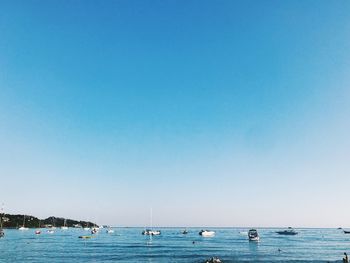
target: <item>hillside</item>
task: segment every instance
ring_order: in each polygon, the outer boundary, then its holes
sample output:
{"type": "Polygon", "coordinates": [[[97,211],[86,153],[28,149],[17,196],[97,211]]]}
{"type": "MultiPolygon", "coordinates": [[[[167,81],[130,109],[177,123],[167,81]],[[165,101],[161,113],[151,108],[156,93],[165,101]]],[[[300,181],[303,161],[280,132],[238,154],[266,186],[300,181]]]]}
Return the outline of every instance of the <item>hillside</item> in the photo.
{"type": "MultiPolygon", "coordinates": [[[[60,227],[64,225],[64,218],[51,216],[45,219],[40,219],[36,217],[29,215],[23,215],[19,214],[13,215],[9,214],[5,214],[2,216],[3,226],[5,228],[16,228],[23,225],[23,221],[25,225],[25,227],[34,228],[50,226],[60,227]]],[[[86,221],[82,221],[70,219],[66,219],[66,226],[71,227],[77,227],[92,226],[95,224],[92,222],[86,221]]]]}

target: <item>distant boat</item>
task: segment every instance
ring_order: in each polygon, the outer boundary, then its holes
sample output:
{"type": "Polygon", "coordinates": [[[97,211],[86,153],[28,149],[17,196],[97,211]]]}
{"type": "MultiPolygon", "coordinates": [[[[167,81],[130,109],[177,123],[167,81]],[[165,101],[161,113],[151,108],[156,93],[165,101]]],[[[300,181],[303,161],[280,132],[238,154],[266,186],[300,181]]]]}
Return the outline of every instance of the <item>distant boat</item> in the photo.
{"type": "Polygon", "coordinates": [[[107,229],[106,232],[107,233],[109,234],[114,233],[114,230],[112,229],[107,229]]]}
{"type": "Polygon", "coordinates": [[[97,234],[99,232],[99,228],[93,227],[91,230],[91,234],[97,234]]]}
{"type": "Polygon", "coordinates": [[[206,230],[202,230],[199,232],[199,236],[200,235],[204,237],[213,237],[215,235],[215,231],[206,230]]]}
{"type": "Polygon", "coordinates": [[[94,223],[93,227],[91,229],[91,234],[97,234],[99,232],[100,228],[94,223]]]}
{"type": "Polygon", "coordinates": [[[40,226],[40,222],[41,222],[39,219],[39,223],[38,228],[35,232],[36,236],[37,235],[41,234],[40,226]]]}
{"type": "Polygon", "coordinates": [[[350,231],[345,231],[344,229],[344,234],[350,234],[350,231]]]}
{"type": "Polygon", "coordinates": [[[0,238],[5,236],[5,233],[3,229],[3,218],[4,216],[3,207],[2,205],[0,216],[0,238]]]}
{"type": "Polygon", "coordinates": [[[296,235],[299,233],[292,228],[290,227],[289,226],[287,230],[280,231],[276,231],[277,234],[284,235],[296,235]]]}
{"type": "Polygon", "coordinates": [[[62,227],[61,225],[61,229],[63,230],[67,230],[68,228],[68,226],[66,224],[66,219],[64,219],[64,223],[62,227]]]}
{"type": "Polygon", "coordinates": [[[215,257],[214,257],[210,259],[205,261],[205,263],[222,263],[222,262],[219,258],[215,257]]]}
{"type": "Polygon", "coordinates": [[[47,231],[48,234],[53,234],[54,232],[54,230],[50,229],[48,230],[47,231]]]}
{"type": "Polygon", "coordinates": [[[86,231],[90,230],[89,223],[87,223],[87,224],[83,229],[86,231]]]}
{"type": "Polygon", "coordinates": [[[156,235],[160,235],[161,233],[161,231],[157,230],[156,230],[147,229],[143,231],[142,234],[143,235],[153,235],[151,236],[156,235]]]}
{"type": "Polygon", "coordinates": [[[250,229],[248,233],[249,242],[250,241],[254,241],[258,242],[260,239],[260,238],[256,229],[250,229]]]}
{"type": "Polygon", "coordinates": [[[25,216],[26,218],[25,214],[23,220],[23,225],[22,226],[18,228],[18,230],[23,231],[28,230],[27,226],[26,228],[25,225],[25,216]]]}
{"type": "Polygon", "coordinates": [[[182,235],[183,233],[184,235],[189,233],[188,232],[186,229],[182,231],[182,235]]]}
{"type": "MultiPolygon", "coordinates": [[[[146,230],[142,231],[142,235],[149,235],[151,237],[152,236],[157,235],[161,235],[161,231],[157,230],[153,230],[152,227],[153,229],[153,212],[151,207],[150,216],[150,222],[151,220],[150,224],[151,228],[149,229],[144,229],[146,230]]],[[[150,243],[152,241],[150,237],[150,239],[150,243]]]]}
{"type": "Polygon", "coordinates": [[[80,236],[77,238],[84,239],[89,239],[93,237],[91,236],[80,236]]]}

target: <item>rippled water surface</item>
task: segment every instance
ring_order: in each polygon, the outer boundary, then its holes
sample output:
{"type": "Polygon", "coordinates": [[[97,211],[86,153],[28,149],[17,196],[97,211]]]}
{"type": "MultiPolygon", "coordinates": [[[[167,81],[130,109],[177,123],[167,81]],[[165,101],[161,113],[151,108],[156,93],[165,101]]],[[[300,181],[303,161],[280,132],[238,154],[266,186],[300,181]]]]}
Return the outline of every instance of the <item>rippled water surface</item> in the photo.
{"type": "Polygon", "coordinates": [[[175,228],[163,228],[161,236],[155,236],[149,244],[149,236],[141,236],[142,228],[116,228],[114,234],[107,234],[103,229],[91,239],[86,240],[78,239],[79,235],[89,235],[89,232],[81,229],[57,230],[53,234],[49,234],[43,229],[41,235],[34,235],[34,228],[27,231],[5,230],[5,237],[0,239],[0,262],[132,262],[202,262],[210,257],[217,256],[225,262],[340,262],[345,251],[350,252],[350,235],[345,235],[341,230],[333,229],[298,229],[299,234],[295,236],[281,236],[275,233],[276,229],[258,229],[261,239],[259,243],[249,242],[245,233],[239,233],[248,229],[228,228],[210,229],[216,231],[215,237],[205,238],[198,235],[199,229],[188,229],[189,233],[185,235],[181,235],[181,229],[175,228]]]}

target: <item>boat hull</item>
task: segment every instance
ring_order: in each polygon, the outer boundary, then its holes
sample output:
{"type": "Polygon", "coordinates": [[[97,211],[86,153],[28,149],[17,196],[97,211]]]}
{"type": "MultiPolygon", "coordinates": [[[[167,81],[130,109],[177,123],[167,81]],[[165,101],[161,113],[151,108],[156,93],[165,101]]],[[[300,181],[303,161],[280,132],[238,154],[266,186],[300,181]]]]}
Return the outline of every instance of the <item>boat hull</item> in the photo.
{"type": "Polygon", "coordinates": [[[202,231],[198,233],[200,234],[199,235],[203,236],[204,237],[211,237],[215,236],[215,232],[213,231],[202,231]]]}

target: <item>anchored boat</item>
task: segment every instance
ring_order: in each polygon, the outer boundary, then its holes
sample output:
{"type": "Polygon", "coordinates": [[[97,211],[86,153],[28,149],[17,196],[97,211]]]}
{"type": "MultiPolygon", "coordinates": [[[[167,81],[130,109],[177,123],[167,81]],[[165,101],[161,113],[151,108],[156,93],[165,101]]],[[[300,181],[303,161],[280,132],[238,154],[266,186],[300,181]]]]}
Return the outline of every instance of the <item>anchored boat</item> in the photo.
{"type": "Polygon", "coordinates": [[[199,236],[200,235],[204,237],[211,237],[215,235],[215,231],[206,230],[202,230],[199,232],[199,236]]]}
{"type": "Polygon", "coordinates": [[[258,242],[260,239],[259,235],[256,229],[250,229],[248,233],[248,235],[249,241],[253,241],[258,242]]]}
{"type": "Polygon", "coordinates": [[[277,234],[284,235],[296,235],[299,233],[293,229],[294,228],[288,227],[288,229],[281,231],[276,231],[277,234]]]}

